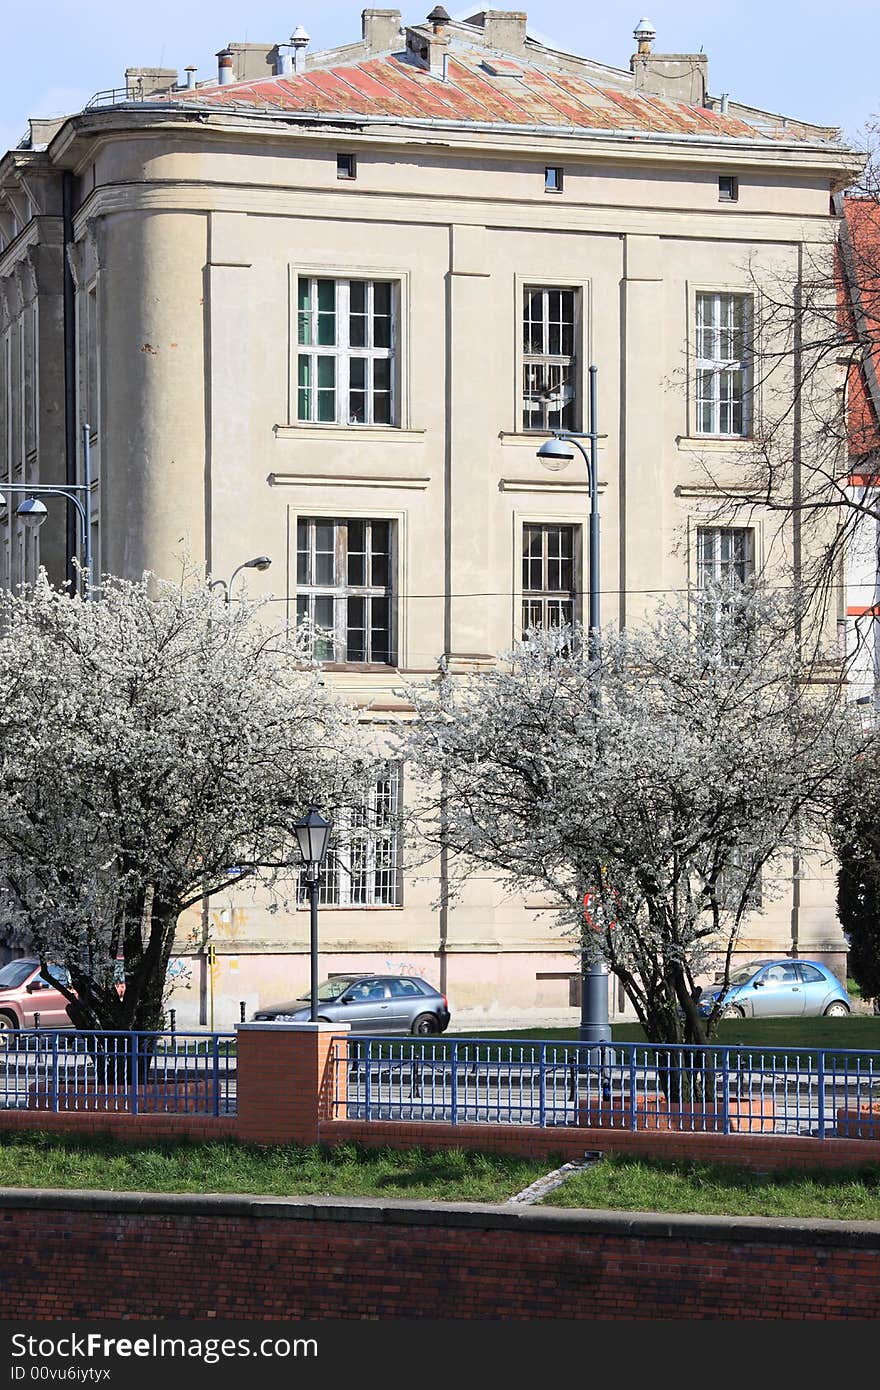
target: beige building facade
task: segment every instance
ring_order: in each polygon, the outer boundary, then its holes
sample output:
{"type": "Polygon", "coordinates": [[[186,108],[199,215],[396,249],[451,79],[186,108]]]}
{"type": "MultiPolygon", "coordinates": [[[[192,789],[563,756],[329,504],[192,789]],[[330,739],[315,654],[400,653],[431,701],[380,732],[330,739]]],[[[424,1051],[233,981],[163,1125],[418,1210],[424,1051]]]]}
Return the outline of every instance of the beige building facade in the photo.
{"type": "MultiPolygon", "coordinates": [[[[749,367],[755,274],[795,282],[806,255],[824,254],[834,237],[830,195],[851,180],[855,160],[835,133],[709,96],[705,55],[658,55],[643,21],[627,68],[613,69],[538,43],[520,12],[486,11],[453,23],[441,12],[407,27],[396,10],[364,10],[360,42],[315,54],[304,43],[229,45],[208,83],[157,70],[129,69],[125,87],[61,122],[31,122],[30,136],[0,162],[0,319],[3,476],[8,484],[81,481],[83,424],[89,424],[95,571],[176,575],[184,562],[224,579],[251,556],[270,555],[271,569],[239,575],[286,626],[307,615],[329,632],[321,652],[330,678],[382,733],[406,711],[401,689],[447,660],[455,672],[480,671],[532,622],[585,617],[587,475],[578,460],[562,473],[546,472],[535,453],[552,428],[586,430],[588,367],[597,366],[602,622],[637,623],[659,598],[722,574],[790,564],[794,543],[773,514],[723,517],[711,475],[734,487],[763,406],[749,367]]],[[[455,905],[441,906],[442,865],[425,877],[406,873],[392,835],[359,849],[339,827],[338,863],[321,910],[321,972],[374,968],[421,974],[447,991],[453,1008],[506,1014],[563,1009],[576,1002],[577,959],[543,904],[511,899],[489,877],[475,876],[455,905]]],[[[277,913],[235,891],[180,926],[177,1021],[226,1023],[308,982],[308,912],[277,913]],[[211,974],[204,945],[212,939],[218,959],[211,974]]],[[[815,864],[789,880],[748,926],[743,955],[797,952],[845,965],[830,865],[815,864]]],[[[42,561],[61,580],[79,536],[57,498],[38,537],[15,517],[14,498],[2,519],[2,581],[31,579],[42,561]]],[[[370,813],[381,827],[407,795],[406,768],[378,783],[370,813]]]]}

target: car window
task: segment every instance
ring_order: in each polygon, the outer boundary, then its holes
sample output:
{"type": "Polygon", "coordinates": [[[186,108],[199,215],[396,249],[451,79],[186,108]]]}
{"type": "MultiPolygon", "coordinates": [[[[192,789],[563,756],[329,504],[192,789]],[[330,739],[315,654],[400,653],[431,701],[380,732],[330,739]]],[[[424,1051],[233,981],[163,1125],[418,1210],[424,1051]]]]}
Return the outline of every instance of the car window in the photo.
{"type": "Polygon", "coordinates": [[[773,986],[797,983],[798,979],[797,967],[792,963],[778,963],[769,967],[762,976],[764,982],[773,986]]]}
{"type": "Polygon", "coordinates": [[[421,992],[415,984],[410,979],[395,979],[390,982],[390,989],[392,997],[421,997],[421,992]]]}
{"type": "Polygon", "coordinates": [[[800,963],[798,968],[802,979],[806,982],[812,983],[825,982],[825,978],[819,970],[812,966],[800,963]]]}
{"type": "Polygon", "coordinates": [[[45,980],[48,984],[53,986],[59,984],[68,986],[70,982],[70,976],[68,971],[65,967],[53,964],[48,966],[45,975],[41,974],[40,978],[45,980]]]}
{"type": "Polygon", "coordinates": [[[356,1001],[386,999],[386,986],[381,982],[374,980],[363,980],[352,986],[349,997],[356,1001]]]}
{"type": "Polygon", "coordinates": [[[7,963],[0,971],[0,988],[14,988],[24,983],[34,971],[36,963],[32,960],[18,960],[7,963]]]}

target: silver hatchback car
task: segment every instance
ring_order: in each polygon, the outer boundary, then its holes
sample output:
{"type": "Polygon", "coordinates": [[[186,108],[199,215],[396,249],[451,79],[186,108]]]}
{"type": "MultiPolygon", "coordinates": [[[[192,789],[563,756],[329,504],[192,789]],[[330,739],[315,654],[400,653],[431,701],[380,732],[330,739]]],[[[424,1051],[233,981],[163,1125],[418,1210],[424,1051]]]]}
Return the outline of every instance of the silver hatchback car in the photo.
{"type": "Polygon", "coordinates": [[[724,1017],[845,1016],[851,1013],[850,997],[838,978],[826,965],[818,961],[786,959],[754,962],[743,966],[732,974],[727,992],[716,986],[702,990],[699,1005],[701,1014],[708,1015],[723,993],[721,1001],[724,1017]]]}
{"type": "MultiPolygon", "coordinates": [[[[429,1035],[442,1033],[449,1026],[450,1014],[447,998],[419,977],[384,975],[344,975],[332,978],[319,985],[317,993],[317,1016],[319,1020],[349,1024],[352,1033],[360,1033],[429,1035]]],[[[311,1013],[308,994],[298,999],[260,1008],[253,1015],[253,1021],[298,1022],[308,1021],[311,1013]]]]}

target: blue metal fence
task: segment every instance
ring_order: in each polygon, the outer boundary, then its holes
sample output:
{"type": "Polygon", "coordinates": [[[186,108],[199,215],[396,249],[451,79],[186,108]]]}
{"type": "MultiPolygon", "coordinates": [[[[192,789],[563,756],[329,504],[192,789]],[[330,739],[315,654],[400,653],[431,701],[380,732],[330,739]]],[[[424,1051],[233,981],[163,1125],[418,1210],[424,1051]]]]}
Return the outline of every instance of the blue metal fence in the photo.
{"type": "Polygon", "coordinates": [[[236,1054],[234,1033],[43,1031],[6,1030],[0,1033],[0,1109],[46,1110],[55,1112],[94,1111],[129,1113],[171,1113],[222,1116],[236,1114],[236,1054]]]}
{"type": "Polygon", "coordinates": [[[456,1124],[474,1123],[657,1129],[697,1132],[880,1137],[880,1052],[731,1046],[673,1047],[639,1044],[568,1044],[467,1039],[412,1039],[348,1036],[334,1041],[333,1116],[376,1121],[435,1121],[456,1124]]]}

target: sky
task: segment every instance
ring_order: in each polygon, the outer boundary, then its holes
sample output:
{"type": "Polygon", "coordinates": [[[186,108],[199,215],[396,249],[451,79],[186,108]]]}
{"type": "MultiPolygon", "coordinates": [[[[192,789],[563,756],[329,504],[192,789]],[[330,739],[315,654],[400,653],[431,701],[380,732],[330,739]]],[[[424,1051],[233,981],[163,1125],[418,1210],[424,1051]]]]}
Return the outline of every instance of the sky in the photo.
{"type": "MultiPolygon", "coordinates": [[[[530,31],[558,47],[626,69],[635,44],[631,33],[645,13],[657,31],[654,52],[708,54],[709,92],[792,117],[839,127],[853,144],[863,144],[866,124],[880,113],[880,83],[875,56],[877,0],[702,0],[634,0],[630,11],[594,0],[517,0],[517,8],[527,9],[530,31]]],[[[197,81],[216,74],[216,52],[230,42],[285,41],[298,24],[306,27],[314,51],[359,39],[362,2],[336,0],[154,0],[132,7],[110,0],[33,0],[32,4],[15,6],[4,26],[3,81],[0,85],[0,151],[16,145],[27,128],[28,117],[58,115],[79,109],[98,90],[123,86],[126,66],[177,67],[198,66],[197,81]]],[[[403,22],[421,23],[434,1],[424,0],[415,9],[402,7],[403,22]]],[[[450,15],[463,19],[480,8],[461,10],[446,2],[450,15]]]]}

